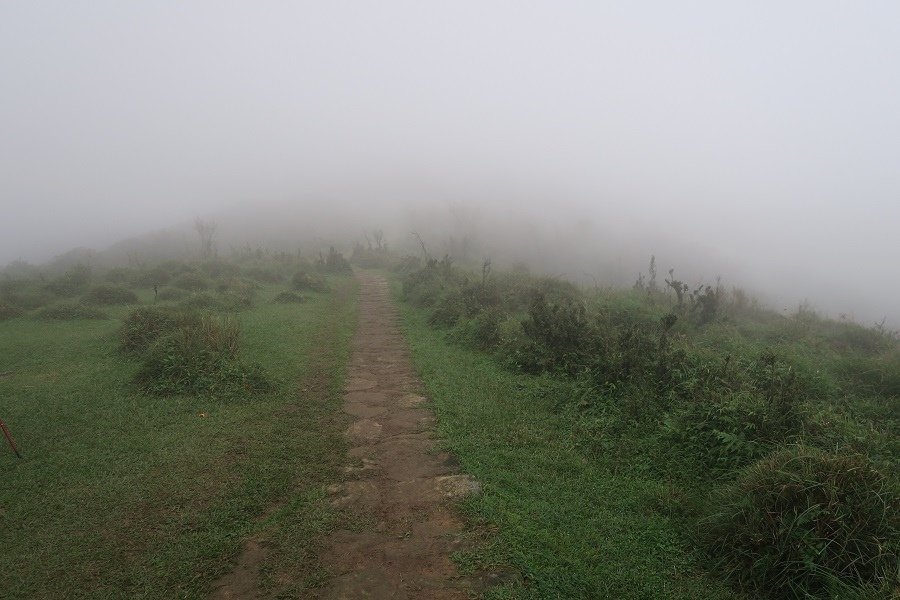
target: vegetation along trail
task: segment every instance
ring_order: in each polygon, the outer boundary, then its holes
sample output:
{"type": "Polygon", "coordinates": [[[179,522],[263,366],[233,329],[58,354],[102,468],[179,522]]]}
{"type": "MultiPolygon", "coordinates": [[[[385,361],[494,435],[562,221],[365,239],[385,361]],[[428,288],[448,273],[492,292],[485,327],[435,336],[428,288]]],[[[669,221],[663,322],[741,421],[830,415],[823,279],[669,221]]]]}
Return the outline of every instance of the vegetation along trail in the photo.
{"type": "Polygon", "coordinates": [[[346,431],[351,461],[346,482],[332,486],[333,504],[354,513],[357,522],[366,524],[354,530],[337,530],[328,538],[325,562],[335,576],[324,593],[325,598],[467,598],[473,584],[459,575],[449,555],[460,545],[461,525],[449,502],[478,490],[478,483],[469,476],[456,473],[455,461],[449,454],[438,452],[432,432],[433,418],[431,411],[421,406],[425,399],[420,393],[421,384],[414,374],[406,343],[399,328],[397,312],[391,301],[387,282],[377,275],[360,274],[359,325],[353,344],[344,398],[344,410],[353,420],[346,431]]]}

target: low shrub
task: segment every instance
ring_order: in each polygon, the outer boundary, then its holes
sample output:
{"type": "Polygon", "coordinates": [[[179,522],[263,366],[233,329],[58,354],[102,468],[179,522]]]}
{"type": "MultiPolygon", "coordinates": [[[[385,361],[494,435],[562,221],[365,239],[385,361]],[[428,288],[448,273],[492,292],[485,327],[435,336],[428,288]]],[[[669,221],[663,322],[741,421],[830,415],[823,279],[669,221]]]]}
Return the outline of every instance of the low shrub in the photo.
{"type": "Polygon", "coordinates": [[[184,298],[178,305],[186,309],[213,311],[218,311],[225,310],[225,305],[220,298],[208,293],[203,292],[191,294],[184,298]]]}
{"type": "Polygon", "coordinates": [[[297,290],[305,291],[322,292],[327,291],[327,285],[324,279],[319,276],[311,274],[305,271],[299,271],[293,275],[291,281],[292,287],[297,290]]]}
{"type": "Polygon", "coordinates": [[[764,455],[775,441],[781,441],[785,435],[774,436],[774,431],[781,428],[771,422],[772,417],[765,402],[758,395],[743,393],[717,393],[712,391],[708,396],[678,408],[664,420],[664,436],[678,447],[701,462],[714,474],[724,472],[744,466],[764,455]]]}
{"type": "Polygon", "coordinates": [[[780,598],[834,597],[848,588],[882,589],[883,595],[870,596],[888,598],[898,584],[898,561],[900,557],[900,487],[877,470],[861,455],[837,455],[798,446],[779,450],[743,471],[734,482],[726,485],[711,495],[705,515],[698,523],[698,537],[718,567],[744,588],[780,598]]]}
{"type": "Polygon", "coordinates": [[[260,285],[249,280],[233,277],[231,277],[219,283],[216,287],[217,291],[223,294],[235,296],[240,298],[246,302],[248,306],[252,305],[252,302],[260,285]]]}
{"type": "Polygon", "coordinates": [[[475,348],[484,350],[495,347],[501,340],[501,324],[504,318],[503,313],[497,309],[487,309],[472,317],[459,322],[451,334],[451,339],[475,348]]]}
{"type": "Polygon", "coordinates": [[[428,323],[433,326],[440,327],[448,327],[454,325],[468,313],[464,299],[461,292],[457,289],[451,289],[442,294],[435,302],[428,318],[428,323]]]}
{"type": "Polygon", "coordinates": [[[226,398],[269,391],[273,387],[260,365],[246,363],[239,358],[239,330],[237,322],[228,318],[221,319],[206,315],[180,326],[156,340],[148,349],[133,380],[143,391],[156,395],[193,394],[208,394],[226,398]]]}
{"type": "Polygon", "coordinates": [[[226,292],[220,295],[220,302],[221,310],[228,312],[235,312],[245,310],[252,308],[253,304],[252,296],[249,296],[232,292],[226,292]]]}
{"type": "Polygon", "coordinates": [[[236,264],[217,259],[213,260],[207,261],[200,265],[201,271],[211,278],[226,277],[234,277],[240,273],[240,267],[236,264]]]}
{"type": "Polygon", "coordinates": [[[897,339],[883,331],[873,328],[867,328],[854,323],[839,323],[827,334],[827,338],[831,345],[839,352],[855,351],[867,355],[874,355],[897,347],[897,339]]]}
{"type": "Polygon", "coordinates": [[[55,301],[56,298],[51,294],[45,291],[38,291],[24,290],[22,291],[11,291],[0,294],[0,302],[7,305],[24,310],[32,310],[46,305],[55,301]]]}
{"type": "Polygon", "coordinates": [[[65,272],[63,275],[56,278],[46,285],[46,289],[57,296],[62,297],[69,297],[76,296],[83,293],[88,287],[92,278],[92,272],[91,268],[85,265],[75,265],[65,272]]]}
{"type": "Polygon", "coordinates": [[[445,294],[446,290],[451,290],[462,286],[466,280],[453,269],[451,257],[445,256],[440,262],[435,259],[428,259],[426,265],[420,269],[408,272],[404,276],[402,282],[402,298],[416,306],[423,307],[431,307],[445,294]]]}
{"type": "Polygon", "coordinates": [[[20,316],[24,314],[24,310],[16,306],[11,305],[6,303],[0,302],[0,321],[2,321],[14,318],[20,316]]]}
{"type": "Polygon", "coordinates": [[[341,253],[336,251],[334,247],[330,247],[326,256],[320,253],[315,265],[317,270],[321,272],[338,274],[341,273],[349,273],[353,271],[350,263],[341,253]]]}
{"type": "Polygon", "coordinates": [[[390,256],[385,245],[380,245],[373,248],[371,244],[366,247],[359,243],[356,243],[351,254],[351,262],[364,268],[384,268],[390,265],[390,256]]]}
{"type": "Polygon", "coordinates": [[[391,266],[391,270],[396,273],[407,274],[414,272],[420,269],[422,265],[422,261],[419,257],[411,255],[405,255],[399,259],[391,266]]]}
{"type": "Polygon", "coordinates": [[[153,268],[135,273],[132,277],[132,284],[138,287],[147,288],[164,285],[170,282],[172,278],[169,271],[162,266],[158,266],[153,268]]]}
{"type": "Polygon", "coordinates": [[[36,317],[45,320],[70,320],[93,319],[105,319],[109,317],[106,314],[95,308],[79,303],[67,302],[46,307],[37,312],[36,317]]]}
{"type": "Polygon", "coordinates": [[[305,297],[301,295],[294,292],[287,291],[283,291],[278,294],[271,300],[275,303],[281,303],[285,304],[294,303],[302,303],[306,301],[305,297]]]}
{"type": "Polygon", "coordinates": [[[118,267],[107,270],[102,279],[107,283],[118,284],[124,284],[133,280],[136,275],[133,268],[118,267]]]}
{"type": "Polygon", "coordinates": [[[900,349],[874,357],[853,356],[844,359],[838,367],[843,374],[853,381],[857,390],[863,390],[871,394],[875,394],[894,402],[900,397],[900,349]]]}
{"type": "Polygon", "coordinates": [[[245,276],[254,281],[261,283],[271,284],[283,282],[285,280],[283,275],[272,270],[256,267],[258,268],[252,268],[245,271],[245,276]]]}
{"type": "Polygon", "coordinates": [[[199,273],[195,272],[184,272],[176,277],[171,281],[171,285],[174,287],[193,292],[201,291],[209,289],[210,283],[206,277],[199,273]]]}
{"type": "Polygon", "coordinates": [[[593,328],[587,319],[585,307],[582,303],[569,300],[554,304],[547,302],[543,293],[536,293],[528,310],[528,318],[521,323],[524,334],[531,341],[531,347],[521,356],[521,367],[531,372],[552,371],[572,373],[580,370],[585,363],[586,356],[591,352],[592,344],[593,328]]]}
{"type": "Polygon", "coordinates": [[[159,290],[157,296],[157,300],[168,301],[177,301],[183,299],[188,296],[191,292],[177,288],[167,286],[159,290]]]}
{"type": "Polygon", "coordinates": [[[114,285],[105,284],[92,287],[81,299],[83,303],[87,304],[104,306],[109,305],[134,304],[139,302],[137,295],[132,291],[123,287],[114,285]]]}

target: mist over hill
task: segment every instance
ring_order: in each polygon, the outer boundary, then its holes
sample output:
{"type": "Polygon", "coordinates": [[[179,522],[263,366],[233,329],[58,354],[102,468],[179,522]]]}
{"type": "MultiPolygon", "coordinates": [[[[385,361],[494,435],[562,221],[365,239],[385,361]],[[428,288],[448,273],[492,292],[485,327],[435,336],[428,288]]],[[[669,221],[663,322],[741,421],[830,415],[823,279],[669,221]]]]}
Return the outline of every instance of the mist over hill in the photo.
{"type": "MultiPolygon", "coordinates": [[[[422,254],[421,239],[428,254],[439,258],[448,255],[459,263],[475,265],[488,258],[500,268],[523,268],[590,286],[629,287],[641,273],[646,274],[651,256],[655,256],[661,277],[671,270],[693,288],[720,280],[725,287],[742,287],[773,309],[792,314],[802,302],[834,318],[848,318],[869,325],[887,317],[887,324],[900,324],[900,316],[892,303],[879,301],[860,286],[838,285],[828,277],[829,265],[815,262],[801,266],[793,256],[769,256],[763,252],[746,259],[719,252],[700,235],[689,240],[685,231],[666,231],[649,222],[621,216],[608,220],[582,206],[559,204],[560,210],[546,211],[551,200],[535,197],[517,203],[494,190],[480,203],[476,192],[440,193],[418,189],[415,194],[378,197],[374,186],[352,198],[346,191],[342,200],[324,195],[263,203],[248,203],[196,217],[216,223],[216,252],[225,256],[245,248],[304,253],[311,257],[333,245],[348,252],[356,242],[365,244],[375,229],[384,232],[389,247],[398,254],[422,254]],[[446,198],[436,202],[421,201],[422,195],[446,198]]],[[[106,246],[69,250],[42,263],[52,272],[80,262],[103,268],[139,263],[148,264],[198,255],[199,243],[192,218],[171,226],[118,240],[106,246]]],[[[878,273],[871,274],[881,291],[898,284],[878,273]]],[[[14,274],[16,262],[6,269],[7,276],[14,274]]],[[[857,279],[866,269],[857,269],[857,279]]]]}
{"type": "Polygon", "coordinates": [[[866,322],[887,316],[897,323],[896,229],[900,219],[900,120],[893,101],[900,93],[900,14],[895,3],[874,2],[852,9],[842,2],[742,5],[703,2],[686,7],[663,2],[587,5],[538,2],[512,10],[501,2],[459,3],[438,8],[413,1],[361,6],[334,3],[252,6],[205,3],[100,4],[88,11],[71,4],[6,3],[0,10],[0,70],[9,93],[0,97],[0,265],[19,259],[39,263],[79,246],[127,255],[130,251],[183,252],[190,241],[190,222],[198,216],[220,222],[220,251],[235,245],[349,244],[366,229],[384,228],[395,247],[410,245],[409,231],[418,230],[437,254],[466,242],[468,251],[582,280],[628,285],[656,254],[664,274],[670,267],[691,283],[723,277],[726,285],[742,285],[788,309],[804,299],[836,316],[844,312],[866,322]],[[117,242],[170,228],[186,237],[147,239],[130,249],[117,242]]]}

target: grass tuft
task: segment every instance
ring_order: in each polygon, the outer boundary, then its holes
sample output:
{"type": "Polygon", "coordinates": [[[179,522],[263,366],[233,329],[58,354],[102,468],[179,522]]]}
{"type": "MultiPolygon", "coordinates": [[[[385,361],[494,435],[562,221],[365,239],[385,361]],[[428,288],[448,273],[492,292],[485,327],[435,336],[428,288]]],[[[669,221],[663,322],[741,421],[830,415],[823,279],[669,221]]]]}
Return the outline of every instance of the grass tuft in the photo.
{"type": "Polygon", "coordinates": [[[79,303],[69,302],[66,302],[46,307],[36,313],[37,318],[45,320],[70,320],[93,319],[108,319],[107,314],[95,308],[79,303]]]}
{"type": "Polygon", "coordinates": [[[855,588],[892,590],[898,583],[898,560],[900,556],[900,489],[861,455],[837,455],[801,446],[779,450],[744,470],[735,482],[726,485],[710,496],[706,517],[698,522],[698,538],[714,559],[716,566],[745,588],[780,598],[833,597],[837,591],[855,588]]]}
{"type": "Polygon", "coordinates": [[[306,301],[305,297],[297,293],[289,291],[282,291],[273,298],[272,302],[277,303],[285,304],[298,303],[302,303],[306,301]]]}
{"type": "Polygon", "coordinates": [[[273,386],[260,365],[242,361],[239,356],[239,325],[232,317],[215,318],[209,314],[184,320],[172,331],[161,336],[149,347],[134,378],[135,383],[144,391],[156,395],[192,394],[231,397],[255,394],[270,391],[273,386]]]}

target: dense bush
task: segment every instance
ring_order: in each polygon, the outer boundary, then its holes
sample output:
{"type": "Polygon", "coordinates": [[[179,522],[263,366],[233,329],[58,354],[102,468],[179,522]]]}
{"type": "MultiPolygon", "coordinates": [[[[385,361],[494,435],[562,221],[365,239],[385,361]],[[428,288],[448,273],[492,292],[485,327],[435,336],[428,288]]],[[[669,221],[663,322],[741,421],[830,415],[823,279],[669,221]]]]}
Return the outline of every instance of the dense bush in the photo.
{"type": "Polygon", "coordinates": [[[497,345],[501,337],[501,324],[505,315],[499,310],[490,308],[480,312],[471,318],[460,322],[451,334],[451,338],[466,345],[480,349],[488,349],[497,345]]]}
{"type": "Polygon", "coordinates": [[[765,454],[774,446],[799,439],[807,430],[807,413],[826,393],[828,384],[814,374],[805,371],[767,348],[752,358],[745,356],[717,364],[695,358],[684,361],[678,371],[679,381],[672,381],[671,393],[684,401],[677,404],[665,421],[665,431],[668,439],[703,461],[707,467],[716,471],[726,471],[743,466],[765,454]]]}
{"type": "Polygon", "coordinates": [[[105,319],[109,317],[106,314],[95,308],[79,303],[66,302],[46,307],[36,313],[37,317],[44,320],[70,320],[93,319],[105,319]]]}
{"type": "Polygon", "coordinates": [[[272,386],[260,366],[246,363],[239,358],[239,330],[236,321],[227,318],[221,319],[206,315],[181,324],[171,332],[161,336],[149,347],[134,378],[135,383],[145,392],[160,395],[187,394],[209,394],[221,397],[238,397],[268,391],[272,386]]]}
{"type": "Polygon", "coordinates": [[[451,257],[446,256],[440,261],[429,259],[424,267],[405,273],[402,282],[402,298],[420,307],[431,307],[440,299],[447,290],[451,290],[460,286],[467,280],[453,269],[451,257]]]}
{"type": "Polygon", "coordinates": [[[549,303],[541,292],[536,292],[528,310],[528,317],[522,323],[523,332],[530,343],[524,348],[519,349],[517,358],[521,368],[531,372],[554,371],[572,373],[581,370],[593,348],[593,328],[587,319],[585,306],[581,303],[569,300],[558,303],[549,303]]]}
{"type": "Polygon", "coordinates": [[[132,291],[124,287],[106,284],[93,286],[81,299],[83,303],[102,306],[107,305],[134,304],[139,302],[137,295],[132,291]]]}
{"type": "Polygon", "coordinates": [[[868,460],[860,456],[835,455],[804,447],[791,447],[776,452],[743,471],[734,483],[728,484],[712,495],[707,508],[708,514],[698,523],[698,535],[719,568],[746,588],[779,598],[832,597],[846,588],[865,587],[871,590],[883,590],[882,598],[888,598],[898,585],[898,561],[900,557],[900,492],[896,484],[874,469],[868,460]]]}

